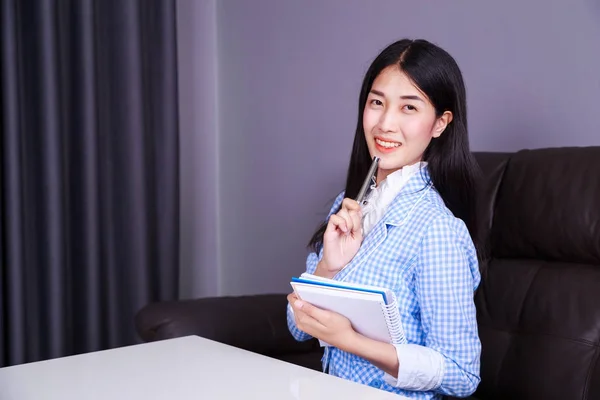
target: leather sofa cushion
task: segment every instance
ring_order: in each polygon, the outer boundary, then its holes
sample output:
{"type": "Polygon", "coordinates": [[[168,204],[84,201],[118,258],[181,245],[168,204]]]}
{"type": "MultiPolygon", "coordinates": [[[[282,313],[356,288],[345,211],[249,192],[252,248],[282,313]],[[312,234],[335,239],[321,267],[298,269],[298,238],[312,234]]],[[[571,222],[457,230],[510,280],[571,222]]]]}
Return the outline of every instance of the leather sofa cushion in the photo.
{"type": "Polygon", "coordinates": [[[482,353],[482,382],[477,393],[478,397],[489,399],[499,398],[524,399],[579,399],[586,398],[584,392],[591,383],[590,379],[600,371],[600,293],[600,275],[597,266],[518,259],[493,259],[488,266],[488,275],[477,294],[479,331],[483,346],[482,353]]]}
{"type": "Polygon", "coordinates": [[[583,148],[542,149],[521,151],[512,156],[507,166],[495,200],[494,218],[491,236],[493,257],[514,258],[526,258],[570,262],[586,263],[600,265],[600,147],[583,148]]]}

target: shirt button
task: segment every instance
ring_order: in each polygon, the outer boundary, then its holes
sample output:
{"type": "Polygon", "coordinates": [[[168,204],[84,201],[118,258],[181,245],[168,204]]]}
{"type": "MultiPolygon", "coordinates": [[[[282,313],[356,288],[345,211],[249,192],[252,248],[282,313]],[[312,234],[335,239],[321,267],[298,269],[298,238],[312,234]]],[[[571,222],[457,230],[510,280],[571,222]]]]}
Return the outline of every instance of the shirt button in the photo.
{"type": "Polygon", "coordinates": [[[376,388],[380,388],[382,385],[382,381],[378,379],[375,379],[370,382],[369,386],[376,388]]]}

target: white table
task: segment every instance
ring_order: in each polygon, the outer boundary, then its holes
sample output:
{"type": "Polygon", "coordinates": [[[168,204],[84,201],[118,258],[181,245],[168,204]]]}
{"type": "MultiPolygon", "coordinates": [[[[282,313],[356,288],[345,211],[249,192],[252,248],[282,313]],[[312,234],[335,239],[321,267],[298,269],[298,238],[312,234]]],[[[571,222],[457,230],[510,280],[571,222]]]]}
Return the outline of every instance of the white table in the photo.
{"type": "Polygon", "coordinates": [[[125,399],[130,400],[231,399],[286,399],[335,400],[340,399],[399,400],[399,396],[369,387],[209,340],[194,336],[180,338],[137,345],[9,367],[0,369],[0,399],[5,400],[108,400],[125,399]]]}

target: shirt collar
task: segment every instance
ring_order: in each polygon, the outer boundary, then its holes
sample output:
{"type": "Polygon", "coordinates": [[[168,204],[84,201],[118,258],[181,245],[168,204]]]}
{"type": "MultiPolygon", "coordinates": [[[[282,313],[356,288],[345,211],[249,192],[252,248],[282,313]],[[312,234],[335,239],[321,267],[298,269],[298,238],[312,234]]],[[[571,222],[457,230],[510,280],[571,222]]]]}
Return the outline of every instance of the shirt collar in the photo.
{"type": "Polygon", "coordinates": [[[388,175],[386,179],[382,182],[382,186],[387,187],[391,190],[395,191],[401,187],[408,177],[409,178],[413,174],[428,164],[424,161],[420,161],[411,165],[407,165],[392,173],[388,175]]]}

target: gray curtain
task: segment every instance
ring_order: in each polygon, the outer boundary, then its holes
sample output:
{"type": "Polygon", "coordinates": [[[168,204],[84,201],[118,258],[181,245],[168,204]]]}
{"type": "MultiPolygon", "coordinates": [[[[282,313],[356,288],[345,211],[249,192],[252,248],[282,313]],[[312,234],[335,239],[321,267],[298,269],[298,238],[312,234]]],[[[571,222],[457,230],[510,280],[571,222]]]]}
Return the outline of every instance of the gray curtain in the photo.
{"type": "Polygon", "coordinates": [[[137,343],[133,315],[148,302],[177,299],[178,276],[178,150],[175,0],[2,0],[0,27],[1,32],[0,85],[0,367],[137,343]]]}

